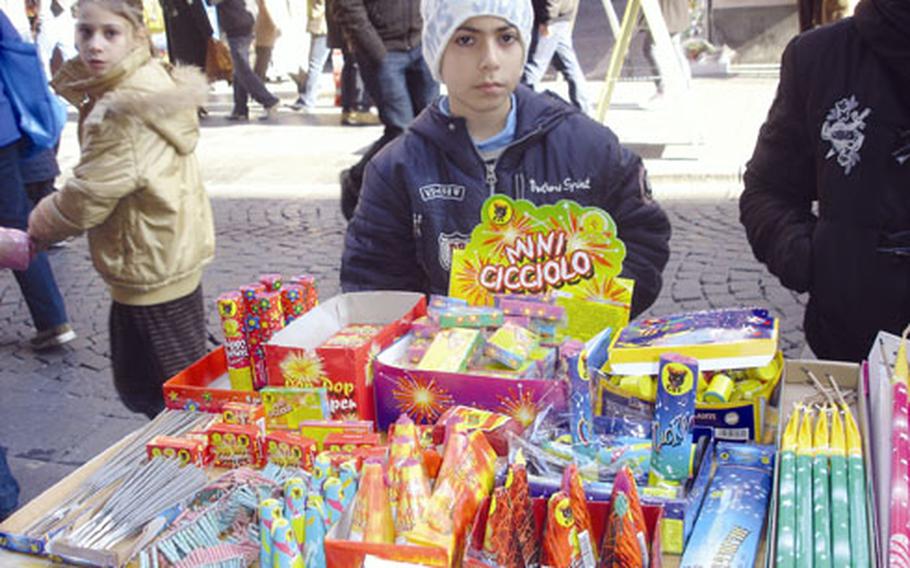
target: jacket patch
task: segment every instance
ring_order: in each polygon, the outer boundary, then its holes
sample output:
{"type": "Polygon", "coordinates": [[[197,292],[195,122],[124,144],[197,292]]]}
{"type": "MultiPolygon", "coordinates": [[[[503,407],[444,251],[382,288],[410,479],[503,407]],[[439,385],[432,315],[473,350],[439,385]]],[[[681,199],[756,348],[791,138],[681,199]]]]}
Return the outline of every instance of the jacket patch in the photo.
{"type": "Polygon", "coordinates": [[[457,249],[461,250],[466,247],[471,236],[457,231],[452,233],[440,233],[438,237],[439,253],[439,262],[444,271],[447,272],[451,269],[452,255],[452,250],[457,249]]]}
{"type": "Polygon", "coordinates": [[[439,199],[463,202],[466,191],[465,186],[453,184],[432,184],[418,188],[422,201],[427,202],[439,199]]]}
{"type": "Polygon", "coordinates": [[[574,193],[578,191],[591,190],[591,182],[590,177],[583,179],[574,180],[568,177],[560,182],[553,183],[545,182],[538,182],[533,179],[528,179],[528,189],[531,193],[540,194],[567,193],[574,193]]]}
{"type": "Polygon", "coordinates": [[[872,111],[868,108],[861,110],[854,94],[849,97],[839,100],[828,112],[821,129],[821,140],[831,143],[831,147],[824,158],[829,159],[836,156],[837,162],[845,171],[845,175],[849,175],[851,171],[860,161],[860,152],[865,137],[863,132],[866,127],[865,119],[872,111]]]}

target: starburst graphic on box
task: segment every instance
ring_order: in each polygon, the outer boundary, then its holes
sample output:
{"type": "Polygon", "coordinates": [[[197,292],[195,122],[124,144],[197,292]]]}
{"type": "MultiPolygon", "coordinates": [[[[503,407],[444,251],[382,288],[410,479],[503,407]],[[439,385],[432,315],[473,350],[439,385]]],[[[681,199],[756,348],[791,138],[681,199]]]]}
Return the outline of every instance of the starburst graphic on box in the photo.
{"type": "Polygon", "coordinates": [[[541,409],[534,400],[534,394],[530,391],[526,391],[519,386],[517,390],[509,387],[506,395],[496,395],[499,402],[499,411],[511,417],[516,420],[525,427],[529,426],[534,420],[541,409]]]}
{"type": "Polygon", "coordinates": [[[480,271],[483,267],[484,263],[482,256],[476,252],[472,254],[466,252],[462,258],[462,263],[461,270],[452,274],[453,282],[461,292],[461,297],[466,300],[471,305],[491,305],[493,298],[491,294],[481,284],[479,279],[480,271]]]}
{"type": "Polygon", "coordinates": [[[445,389],[438,385],[435,379],[423,379],[415,378],[406,372],[402,377],[395,379],[392,394],[396,402],[398,412],[405,412],[416,421],[424,423],[432,423],[440,416],[445,409],[452,405],[454,401],[450,393],[445,389]]]}
{"type": "Polygon", "coordinates": [[[523,212],[517,212],[509,222],[503,225],[492,224],[488,225],[482,225],[478,236],[482,245],[489,248],[493,254],[500,255],[504,253],[505,249],[519,239],[541,230],[543,224],[523,212]]]}
{"type": "Polygon", "coordinates": [[[285,386],[296,388],[315,387],[322,386],[325,373],[322,364],[322,360],[317,354],[304,351],[290,353],[280,364],[280,368],[282,373],[285,378],[285,386]]]}

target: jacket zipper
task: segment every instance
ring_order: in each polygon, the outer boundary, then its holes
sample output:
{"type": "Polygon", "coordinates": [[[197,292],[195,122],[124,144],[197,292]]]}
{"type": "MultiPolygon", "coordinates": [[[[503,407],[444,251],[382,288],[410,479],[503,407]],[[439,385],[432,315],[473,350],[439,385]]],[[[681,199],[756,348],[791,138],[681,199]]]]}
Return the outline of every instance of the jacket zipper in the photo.
{"type": "Polygon", "coordinates": [[[491,197],[496,193],[497,176],[495,171],[498,159],[490,163],[485,162],[486,174],[485,178],[491,197]]]}
{"type": "Polygon", "coordinates": [[[485,181],[492,197],[496,192],[496,186],[498,182],[498,178],[496,172],[496,168],[501,157],[511,149],[523,143],[540,132],[542,128],[538,127],[521,138],[510,143],[497,158],[490,163],[486,162],[475,149],[478,157],[484,165],[485,171],[485,181]]]}

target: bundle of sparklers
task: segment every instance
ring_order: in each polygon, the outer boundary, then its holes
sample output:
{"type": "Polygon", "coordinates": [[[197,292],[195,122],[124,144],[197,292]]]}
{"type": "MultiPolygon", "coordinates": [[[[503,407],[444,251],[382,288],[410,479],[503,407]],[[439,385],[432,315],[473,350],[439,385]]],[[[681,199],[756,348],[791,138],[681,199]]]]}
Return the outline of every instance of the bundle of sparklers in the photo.
{"type": "Polygon", "coordinates": [[[847,400],[832,377],[828,375],[832,388],[826,390],[811,371],[803,369],[828,400],[822,404],[812,404],[807,401],[795,405],[781,439],[776,542],[776,565],[783,568],[807,566],[870,566],[870,547],[867,512],[866,476],[861,435],[847,400]]]}

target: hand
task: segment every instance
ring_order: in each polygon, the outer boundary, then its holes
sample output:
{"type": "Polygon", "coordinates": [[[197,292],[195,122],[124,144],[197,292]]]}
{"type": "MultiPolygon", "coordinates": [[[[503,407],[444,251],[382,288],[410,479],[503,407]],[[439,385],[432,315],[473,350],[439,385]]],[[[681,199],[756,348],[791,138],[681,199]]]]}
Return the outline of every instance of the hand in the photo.
{"type": "Polygon", "coordinates": [[[550,34],[549,28],[548,24],[539,24],[539,29],[538,27],[539,35],[542,37],[548,37],[550,34]]]}

